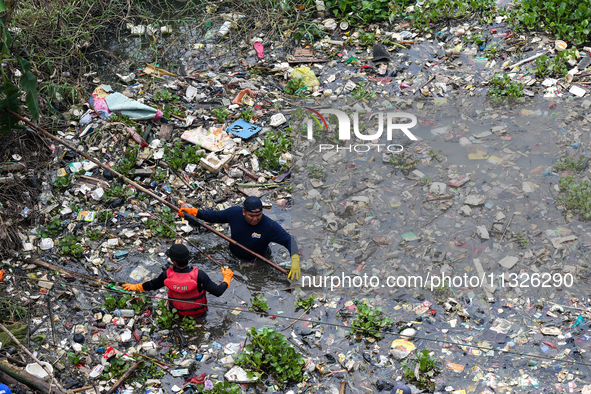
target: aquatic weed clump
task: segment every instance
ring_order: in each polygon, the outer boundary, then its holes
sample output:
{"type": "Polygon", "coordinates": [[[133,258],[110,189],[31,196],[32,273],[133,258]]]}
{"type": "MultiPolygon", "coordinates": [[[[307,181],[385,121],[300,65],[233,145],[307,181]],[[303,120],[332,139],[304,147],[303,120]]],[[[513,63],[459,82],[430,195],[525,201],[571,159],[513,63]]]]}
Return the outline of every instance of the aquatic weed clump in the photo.
{"type": "Polygon", "coordinates": [[[245,347],[243,352],[238,355],[236,359],[236,364],[245,367],[254,369],[256,372],[248,374],[250,378],[255,376],[259,378],[264,374],[272,376],[277,382],[284,385],[288,382],[300,383],[303,378],[302,368],[305,363],[303,356],[294,349],[287,341],[286,336],[273,330],[265,328],[258,332],[253,326],[250,333],[246,333],[251,343],[245,347]]]}
{"type": "Polygon", "coordinates": [[[393,320],[383,314],[381,308],[368,306],[362,303],[357,303],[357,314],[356,319],[352,322],[351,326],[354,333],[358,333],[366,336],[380,339],[382,336],[381,332],[385,329],[390,328],[394,322],[393,320]]]}

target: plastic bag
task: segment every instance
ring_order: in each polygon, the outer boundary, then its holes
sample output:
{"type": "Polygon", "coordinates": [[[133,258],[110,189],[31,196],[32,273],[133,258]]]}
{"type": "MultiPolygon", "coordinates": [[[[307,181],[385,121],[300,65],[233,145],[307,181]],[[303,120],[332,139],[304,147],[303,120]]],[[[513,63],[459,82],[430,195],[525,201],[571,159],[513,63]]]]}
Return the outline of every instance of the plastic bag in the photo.
{"type": "Polygon", "coordinates": [[[310,89],[321,84],[319,82],[313,70],[308,67],[304,66],[300,66],[292,70],[290,76],[295,79],[302,79],[307,87],[310,89]]]}

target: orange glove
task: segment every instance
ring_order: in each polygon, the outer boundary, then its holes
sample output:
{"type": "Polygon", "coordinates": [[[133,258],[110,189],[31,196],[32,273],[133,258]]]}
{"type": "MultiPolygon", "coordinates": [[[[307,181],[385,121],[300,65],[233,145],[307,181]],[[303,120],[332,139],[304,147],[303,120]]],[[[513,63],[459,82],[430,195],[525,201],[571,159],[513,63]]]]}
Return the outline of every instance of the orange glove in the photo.
{"type": "Polygon", "coordinates": [[[1,271],[0,269],[0,281],[4,280],[3,279],[4,274],[5,272],[3,268],[1,271]]]}
{"type": "Polygon", "coordinates": [[[231,281],[231,280],[233,276],[234,275],[232,270],[228,268],[221,268],[222,270],[222,274],[224,279],[223,282],[227,283],[229,289],[231,281]]]}
{"type": "Polygon", "coordinates": [[[130,291],[144,291],[142,282],[141,284],[123,284],[122,286],[125,290],[130,291]]]}
{"type": "Polygon", "coordinates": [[[182,217],[183,217],[183,212],[185,212],[193,216],[197,217],[198,213],[198,208],[181,208],[178,212],[177,214],[182,217]]]}

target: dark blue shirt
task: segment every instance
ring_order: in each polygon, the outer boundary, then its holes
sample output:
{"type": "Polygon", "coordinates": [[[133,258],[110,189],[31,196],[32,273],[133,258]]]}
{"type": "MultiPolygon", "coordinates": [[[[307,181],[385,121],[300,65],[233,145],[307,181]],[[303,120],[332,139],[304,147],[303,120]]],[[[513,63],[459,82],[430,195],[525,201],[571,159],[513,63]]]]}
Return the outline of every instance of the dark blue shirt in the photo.
{"type": "MultiPolygon", "coordinates": [[[[207,222],[214,223],[229,223],[231,231],[231,238],[254,252],[264,256],[267,251],[269,243],[272,242],[282,245],[289,250],[290,254],[298,254],[297,246],[294,247],[292,252],[292,238],[279,224],[265,215],[257,225],[250,225],[246,220],[242,211],[242,207],[236,206],[221,211],[205,210],[199,210],[197,217],[207,222]]],[[[256,258],[237,245],[230,244],[230,250],[236,257],[247,260],[256,258]]]]}

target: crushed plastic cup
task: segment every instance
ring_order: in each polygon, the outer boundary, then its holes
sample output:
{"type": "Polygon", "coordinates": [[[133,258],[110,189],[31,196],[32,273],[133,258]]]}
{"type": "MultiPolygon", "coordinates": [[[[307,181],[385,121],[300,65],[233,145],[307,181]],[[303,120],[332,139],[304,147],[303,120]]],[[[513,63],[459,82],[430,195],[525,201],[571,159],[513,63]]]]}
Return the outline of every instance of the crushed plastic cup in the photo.
{"type": "Polygon", "coordinates": [[[567,43],[561,40],[556,40],[555,43],[555,49],[559,51],[562,51],[566,49],[567,47],[567,43]]]}

